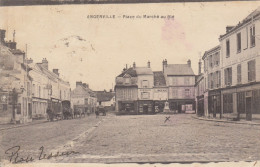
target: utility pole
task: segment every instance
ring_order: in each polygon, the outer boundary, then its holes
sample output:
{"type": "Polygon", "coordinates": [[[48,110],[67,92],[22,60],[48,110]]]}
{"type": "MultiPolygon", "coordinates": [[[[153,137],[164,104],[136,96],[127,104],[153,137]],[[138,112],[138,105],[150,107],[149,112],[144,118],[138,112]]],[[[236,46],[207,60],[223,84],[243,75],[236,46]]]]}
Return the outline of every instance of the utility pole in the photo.
{"type": "Polygon", "coordinates": [[[26,98],[26,115],[28,118],[28,102],[29,98],[28,97],[29,95],[28,90],[29,92],[28,87],[27,79],[28,75],[27,60],[27,43],[26,45],[25,60],[26,75],[25,80],[25,84],[26,90],[25,88],[26,92],[26,95],[27,93],[26,98]]]}

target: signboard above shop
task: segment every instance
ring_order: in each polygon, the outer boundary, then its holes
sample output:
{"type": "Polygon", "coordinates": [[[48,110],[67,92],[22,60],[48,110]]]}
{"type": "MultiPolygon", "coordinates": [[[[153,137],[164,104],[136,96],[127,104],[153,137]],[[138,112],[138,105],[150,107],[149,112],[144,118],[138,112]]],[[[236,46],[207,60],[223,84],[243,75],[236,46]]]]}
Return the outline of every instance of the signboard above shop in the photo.
{"type": "Polygon", "coordinates": [[[8,93],[0,93],[0,104],[8,104],[8,93]]]}

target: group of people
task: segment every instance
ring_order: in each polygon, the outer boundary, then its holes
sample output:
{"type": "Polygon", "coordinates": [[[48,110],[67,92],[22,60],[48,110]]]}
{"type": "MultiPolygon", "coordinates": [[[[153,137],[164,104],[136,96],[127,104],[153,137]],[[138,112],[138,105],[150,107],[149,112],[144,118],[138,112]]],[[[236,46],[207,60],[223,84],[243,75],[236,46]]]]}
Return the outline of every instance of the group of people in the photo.
{"type": "MultiPolygon", "coordinates": [[[[67,119],[85,116],[87,113],[88,117],[91,113],[90,110],[81,108],[77,108],[74,110],[71,108],[63,108],[62,113],[61,112],[55,113],[49,106],[46,111],[47,115],[47,120],[52,121],[55,119],[67,119]]],[[[99,105],[95,111],[96,117],[97,119],[99,116],[101,112],[104,116],[106,116],[106,110],[103,105],[99,105]]]]}

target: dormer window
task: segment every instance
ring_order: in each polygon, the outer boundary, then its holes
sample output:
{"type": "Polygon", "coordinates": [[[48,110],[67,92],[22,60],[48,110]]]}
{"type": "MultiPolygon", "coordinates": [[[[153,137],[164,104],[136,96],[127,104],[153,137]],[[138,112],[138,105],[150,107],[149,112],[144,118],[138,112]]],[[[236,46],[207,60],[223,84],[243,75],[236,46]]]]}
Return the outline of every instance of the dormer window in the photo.
{"type": "Polygon", "coordinates": [[[125,84],[130,84],[130,78],[125,78],[125,84]]]}
{"type": "Polygon", "coordinates": [[[131,82],[131,76],[127,74],[125,74],[123,78],[124,78],[125,85],[126,84],[130,84],[131,82]]]}

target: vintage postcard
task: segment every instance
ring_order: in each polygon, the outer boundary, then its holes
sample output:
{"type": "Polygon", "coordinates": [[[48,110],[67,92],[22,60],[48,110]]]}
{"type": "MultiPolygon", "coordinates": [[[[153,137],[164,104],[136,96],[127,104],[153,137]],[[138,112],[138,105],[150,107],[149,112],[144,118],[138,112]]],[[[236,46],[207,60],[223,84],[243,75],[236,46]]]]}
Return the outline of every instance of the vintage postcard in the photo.
{"type": "Polygon", "coordinates": [[[260,1],[241,1],[153,3],[123,3],[111,2],[99,4],[70,4],[54,5],[45,1],[31,3],[27,5],[26,1],[17,1],[17,6],[6,0],[1,2],[0,13],[0,166],[90,166],[180,166],[225,166],[260,167],[260,114],[260,1]]]}

